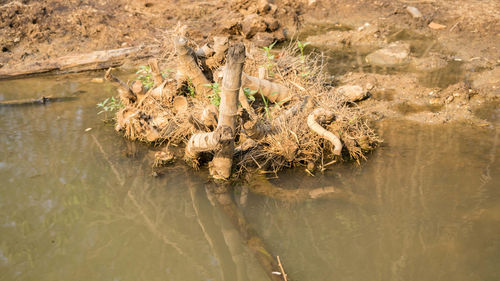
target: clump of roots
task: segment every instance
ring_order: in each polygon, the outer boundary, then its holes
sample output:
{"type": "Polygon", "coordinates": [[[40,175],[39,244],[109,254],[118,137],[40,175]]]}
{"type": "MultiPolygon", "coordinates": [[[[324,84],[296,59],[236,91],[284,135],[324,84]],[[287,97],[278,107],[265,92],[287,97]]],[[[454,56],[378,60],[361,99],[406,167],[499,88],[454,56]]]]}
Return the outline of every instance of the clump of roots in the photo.
{"type": "MultiPolygon", "coordinates": [[[[308,170],[321,169],[334,162],[344,160],[360,160],[381,141],[366,123],[359,108],[335,94],[332,84],[324,67],[322,54],[313,53],[305,55],[294,42],[278,51],[266,50],[248,46],[239,98],[238,124],[234,135],[235,147],[233,170],[236,175],[251,171],[276,173],[284,168],[307,165],[308,170]]],[[[218,103],[217,88],[221,83],[221,74],[226,50],[227,38],[217,38],[217,42],[204,45],[202,50],[193,50],[183,37],[176,44],[176,49],[169,57],[176,58],[177,72],[175,79],[160,80],[158,73],[150,73],[155,78],[154,87],[146,91],[138,89],[121,89],[128,94],[121,95],[125,107],[117,113],[116,129],[130,139],[160,144],[165,142],[176,145],[184,144],[191,148],[194,142],[188,143],[194,134],[209,133],[206,138],[220,137],[217,133],[218,103]]],[[[195,152],[185,151],[191,163],[204,163],[195,152]]],[[[202,144],[208,152],[210,159],[210,144],[202,144]]],[[[148,71],[155,71],[155,66],[148,71]]]]}

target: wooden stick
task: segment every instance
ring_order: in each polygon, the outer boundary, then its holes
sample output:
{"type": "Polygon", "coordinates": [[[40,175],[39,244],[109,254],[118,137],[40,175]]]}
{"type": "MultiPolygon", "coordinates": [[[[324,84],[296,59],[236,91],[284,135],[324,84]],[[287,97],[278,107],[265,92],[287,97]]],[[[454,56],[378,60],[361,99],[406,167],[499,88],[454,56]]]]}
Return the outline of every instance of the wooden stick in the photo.
{"type": "Polygon", "coordinates": [[[287,281],[287,275],[284,270],[284,269],[280,260],[280,258],[281,257],[277,256],[278,264],[280,268],[282,275],[284,279],[284,281],[287,281]]]}
{"type": "Polygon", "coordinates": [[[18,78],[40,74],[54,73],[59,74],[79,72],[94,70],[105,69],[122,65],[128,59],[138,59],[152,56],[159,52],[157,46],[150,46],[146,47],[133,47],[100,51],[83,54],[69,55],[53,59],[25,64],[19,64],[5,67],[0,70],[0,80],[18,78]]]}

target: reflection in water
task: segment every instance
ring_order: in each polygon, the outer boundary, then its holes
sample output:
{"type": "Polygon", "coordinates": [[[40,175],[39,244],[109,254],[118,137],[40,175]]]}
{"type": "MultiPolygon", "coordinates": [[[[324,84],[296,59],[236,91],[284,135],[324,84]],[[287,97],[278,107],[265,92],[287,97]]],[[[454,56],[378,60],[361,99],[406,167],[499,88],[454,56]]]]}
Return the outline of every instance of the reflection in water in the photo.
{"type": "Polygon", "coordinates": [[[498,280],[500,259],[500,191],[497,187],[500,177],[498,150],[498,128],[476,128],[452,126],[426,127],[405,122],[387,121],[380,124],[379,130],[386,142],[360,167],[348,164],[340,165],[323,175],[308,177],[300,171],[289,171],[273,183],[281,187],[317,188],[332,185],[351,194],[358,194],[371,202],[361,203],[326,199],[287,203],[253,194],[246,187],[221,195],[205,182],[208,173],[188,170],[181,164],[168,168],[166,174],[157,178],[151,177],[152,152],[145,145],[125,141],[99,119],[95,104],[114,92],[107,85],[90,83],[88,77],[76,76],[70,80],[31,79],[0,82],[0,95],[3,99],[37,97],[47,92],[69,95],[81,90],[78,100],[33,107],[0,108],[0,280],[269,280],[269,272],[265,272],[235,221],[244,217],[256,235],[262,238],[268,248],[262,251],[279,255],[289,276],[296,280],[498,280]],[[226,207],[239,215],[231,217],[226,207]]]}

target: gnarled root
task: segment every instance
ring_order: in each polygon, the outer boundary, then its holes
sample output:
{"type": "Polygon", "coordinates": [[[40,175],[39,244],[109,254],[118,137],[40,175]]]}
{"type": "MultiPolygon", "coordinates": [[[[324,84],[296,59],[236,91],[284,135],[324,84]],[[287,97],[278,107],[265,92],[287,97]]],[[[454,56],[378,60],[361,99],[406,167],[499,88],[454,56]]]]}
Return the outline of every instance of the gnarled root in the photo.
{"type": "Polygon", "coordinates": [[[244,73],[242,75],[242,88],[247,88],[258,91],[270,101],[274,103],[279,102],[287,102],[290,98],[290,93],[288,88],[280,84],[263,79],[260,79],[256,77],[250,76],[244,73]]]}
{"type": "Polygon", "coordinates": [[[309,128],[320,136],[326,139],[331,142],[335,146],[333,151],[334,155],[340,155],[342,148],[342,144],[340,140],[336,135],[322,127],[318,122],[318,118],[321,118],[323,122],[328,122],[334,120],[334,114],[330,111],[323,108],[317,108],[308,116],[307,121],[309,128]]]}

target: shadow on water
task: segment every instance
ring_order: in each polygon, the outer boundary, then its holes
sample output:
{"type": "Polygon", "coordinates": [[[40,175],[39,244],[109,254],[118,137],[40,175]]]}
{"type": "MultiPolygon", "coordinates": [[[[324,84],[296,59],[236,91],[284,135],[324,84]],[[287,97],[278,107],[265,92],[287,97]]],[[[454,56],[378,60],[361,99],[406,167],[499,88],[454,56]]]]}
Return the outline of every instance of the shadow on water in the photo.
{"type": "MultiPolygon", "coordinates": [[[[187,170],[182,164],[171,166],[162,177],[151,177],[154,152],[144,144],[128,142],[115,133],[112,126],[104,125],[95,104],[116,93],[108,84],[92,83],[89,76],[79,75],[62,79],[38,78],[0,82],[0,99],[33,98],[50,93],[69,96],[84,90],[77,100],[40,106],[0,108],[0,214],[0,280],[269,280],[234,224],[221,207],[214,203],[206,189],[207,172],[187,170]]],[[[500,192],[497,187],[500,177],[498,128],[474,128],[452,125],[428,127],[401,121],[385,121],[377,128],[386,142],[359,167],[352,164],[339,165],[322,175],[308,177],[299,170],[289,171],[273,183],[281,187],[311,188],[334,185],[338,188],[369,199],[369,206],[336,200],[320,200],[291,204],[249,193],[245,203],[236,205],[256,232],[268,245],[272,253],[280,255],[287,272],[294,280],[432,280],[439,279],[470,280],[498,280],[500,257],[500,192]]],[[[239,192],[229,195],[229,200],[242,197],[239,192]]],[[[390,98],[391,93],[380,93],[381,98],[390,98]]]]}

